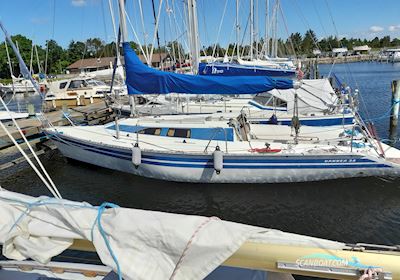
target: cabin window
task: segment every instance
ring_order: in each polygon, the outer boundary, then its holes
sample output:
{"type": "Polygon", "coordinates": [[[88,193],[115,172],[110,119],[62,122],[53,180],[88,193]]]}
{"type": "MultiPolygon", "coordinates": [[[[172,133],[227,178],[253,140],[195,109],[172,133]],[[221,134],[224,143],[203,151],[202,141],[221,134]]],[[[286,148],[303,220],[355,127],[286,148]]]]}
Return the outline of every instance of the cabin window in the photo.
{"type": "Polygon", "coordinates": [[[287,107],[287,102],[279,98],[275,97],[268,93],[263,93],[262,95],[258,95],[254,97],[254,101],[264,106],[275,107],[287,107]]]}
{"type": "Polygon", "coordinates": [[[68,82],[62,82],[61,84],[60,82],[59,89],[64,89],[66,87],[67,83],[68,82]]]}
{"type": "Polygon", "coordinates": [[[71,80],[69,87],[67,88],[72,89],[76,89],[81,88],[86,86],[86,84],[84,80],[73,80],[72,82],[71,80]]]}
{"type": "Polygon", "coordinates": [[[172,137],[189,138],[191,137],[191,130],[189,129],[174,128],[170,128],[167,133],[167,136],[172,137]]]}
{"type": "Polygon", "coordinates": [[[154,135],[160,135],[161,131],[161,128],[147,128],[143,129],[138,132],[139,134],[154,135]]]}

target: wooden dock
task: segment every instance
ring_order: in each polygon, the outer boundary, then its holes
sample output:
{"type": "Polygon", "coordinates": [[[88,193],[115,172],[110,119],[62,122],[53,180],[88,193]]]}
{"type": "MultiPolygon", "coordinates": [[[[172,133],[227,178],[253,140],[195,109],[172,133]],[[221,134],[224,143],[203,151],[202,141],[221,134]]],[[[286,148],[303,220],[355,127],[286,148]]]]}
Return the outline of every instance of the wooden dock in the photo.
{"type": "MultiPolygon", "coordinates": [[[[61,110],[53,111],[45,113],[43,118],[55,126],[61,126],[70,125],[70,119],[79,123],[83,123],[91,125],[105,123],[111,121],[113,118],[112,110],[107,107],[105,103],[97,103],[74,108],[67,111],[68,118],[66,118],[64,112],[61,110]]],[[[17,120],[19,126],[27,139],[31,140],[43,137],[44,136],[42,130],[44,124],[39,120],[40,116],[33,116],[29,118],[17,120]]],[[[13,123],[10,121],[4,124],[11,134],[18,142],[23,140],[21,135],[13,123]]],[[[0,150],[13,145],[5,131],[0,130],[0,150]]]]}

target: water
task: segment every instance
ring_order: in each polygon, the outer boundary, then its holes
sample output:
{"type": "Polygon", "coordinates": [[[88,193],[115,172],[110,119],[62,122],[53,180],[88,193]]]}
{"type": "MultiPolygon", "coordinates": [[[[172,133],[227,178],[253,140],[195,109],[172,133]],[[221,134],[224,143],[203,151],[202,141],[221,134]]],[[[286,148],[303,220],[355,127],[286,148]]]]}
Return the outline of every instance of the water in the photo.
{"type": "MultiPolygon", "coordinates": [[[[14,96],[11,94],[3,94],[0,92],[4,101],[9,109],[9,110],[19,112],[26,112],[27,110],[27,105],[29,104],[33,104],[36,112],[40,112],[41,108],[41,98],[39,94],[40,93],[33,93],[33,92],[21,94],[15,94],[14,96]]],[[[3,106],[0,103],[0,110],[4,110],[3,106]]]]}
{"type": "MultiPolygon", "coordinates": [[[[104,201],[109,201],[128,207],[178,213],[212,216],[217,216],[223,219],[319,237],[352,243],[357,242],[366,242],[382,244],[400,244],[400,180],[384,180],[377,178],[339,180],[320,182],[295,184],[255,185],[191,184],[167,182],[152,180],[77,162],[67,162],[57,151],[43,157],[44,164],[65,198],[99,204],[104,201]]],[[[349,67],[358,84],[371,118],[379,117],[389,109],[391,100],[390,81],[400,77],[400,65],[371,63],[355,63],[347,65],[335,65],[334,72],[343,80],[349,67]]],[[[36,195],[48,194],[35,174],[25,163],[10,173],[0,176],[0,185],[10,190],[36,195]]],[[[388,138],[388,119],[375,121],[381,138],[388,138]]],[[[324,65],[319,69],[324,76],[330,71],[330,65],[324,65]]],[[[361,114],[367,115],[364,107],[361,114]]],[[[355,81],[349,81],[350,86],[355,81]]]]}
{"type": "MultiPolygon", "coordinates": [[[[353,88],[359,88],[361,96],[360,101],[360,111],[364,119],[372,119],[376,126],[379,136],[383,139],[389,139],[389,113],[391,106],[391,83],[393,80],[400,79],[400,63],[390,64],[392,63],[361,62],[359,63],[337,64],[332,67],[332,65],[321,65],[319,70],[323,76],[327,76],[330,71],[338,76],[340,80],[353,88]],[[381,116],[387,116],[384,118],[381,116]]],[[[398,143],[395,143],[398,148],[398,143]]]]}

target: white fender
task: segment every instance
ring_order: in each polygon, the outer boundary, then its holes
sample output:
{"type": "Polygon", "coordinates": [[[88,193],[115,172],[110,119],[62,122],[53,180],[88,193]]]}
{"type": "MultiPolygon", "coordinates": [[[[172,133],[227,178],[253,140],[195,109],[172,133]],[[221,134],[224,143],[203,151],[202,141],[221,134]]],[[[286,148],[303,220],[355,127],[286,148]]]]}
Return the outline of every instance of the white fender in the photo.
{"type": "Polygon", "coordinates": [[[137,143],[136,143],[134,147],[132,147],[132,163],[134,164],[135,168],[138,168],[141,163],[141,150],[137,143]]]}
{"type": "Polygon", "coordinates": [[[223,167],[223,153],[220,149],[218,145],[213,153],[213,158],[214,168],[217,174],[218,174],[222,171],[223,167]]]}

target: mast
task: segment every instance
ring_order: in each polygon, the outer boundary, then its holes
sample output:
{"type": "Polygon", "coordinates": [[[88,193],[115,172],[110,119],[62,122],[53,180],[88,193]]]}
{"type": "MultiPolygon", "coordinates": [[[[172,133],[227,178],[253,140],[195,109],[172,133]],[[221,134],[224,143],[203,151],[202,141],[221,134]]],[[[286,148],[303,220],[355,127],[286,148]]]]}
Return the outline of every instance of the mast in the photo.
{"type": "Polygon", "coordinates": [[[32,40],[31,54],[30,57],[30,66],[29,70],[32,75],[33,73],[33,63],[34,49],[34,45],[32,40]]]}
{"type": "Polygon", "coordinates": [[[9,67],[10,75],[13,76],[13,70],[11,61],[8,48],[7,40],[5,40],[5,45],[7,57],[9,67]]]}
{"type": "Polygon", "coordinates": [[[240,43],[240,33],[239,16],[239,0],[236,0],[236,44],[237,58],[241,57],[240,56],[239,41],[240,43]]]}
{"type": "Polygon", "coordinates": [[[43,72],[41,70],[40,62],[38,54],[37,45],[35,45],[35,50],[37,63],[38,69],[38,73],[39,73],[43,72]]]}
{"type": "Polygon", "coordinates": [[[125,5],[125,0],[119,0],[119,4],[120,20],[121,39],[121,43],[127,42],[128,33],[127,32],[126,22],[125,5]]]}
{"type": "Polygon", "coordinates": [[[270,23],[269,14],[269,0],[266,0],[266,9],[265,26],[265,35],[264,40],[265,40],[264,44],[264,48],[265,54],[266,56],[270,56],[269,51],[270,53],[269,36],[269,21],[270,23]]]}
{"type": "Polygon", "coordinates": [[[253,48],[254,24],[254,0],[250,0],[250,60],[253,60],[253,48]]]}
{"type": "Polygon", "coordinates": [[[196,1],[198,0],[187,0],[188,12],[189,37],[190,44],[190,48],[192,60],[192,69],[194,74],[198,74],[199,58],[200,49],[199,46],[198,23],[197,14],[197,6],[196,1]]]}
{"type": "Polygon", "coordinates": [[[259,0],[254,0],[256,1],[255,6],[254,14],[255,20],[255,29],[254,34],[255,50],[255,54],[257,60],[259,57],[259,48],[258,50],[259,44],[258,45],[259,41],[259,0]]]}
{"type": "Polygon", "coordinates": [[[156,27],[155,31],[156,33],[157,44],[159,51],[160,66],[161,70],[163,69],[162,56],[161,57],[160,41],[158,29],[157,17],[155,11],[155,7],[154,0],[152,0],[152,6],[153,16],[155,23],[154,23],[156,27]]]}
{"type": "Polygon", "coordinates": [[[273,51],[273,57],[277,58],[278,44],[277,34],[278,18],[278,13],[280,4],[280,0],[276,0],[276,3],[274,9],[274,28],[273,33],[274,39],[273,44],[274,42],[273,51]]]}
{"type": "MultiPolygon", "coordinates": [[[[128,35],[126,23],[125,4],[125,0],[119,0],[119,4],[120,22],[121,42],[121,43],[125,43],[128,39],[128,35]]],[[[135,114],[136,109],[134,96],[131,94],[130,96],[129,94],[130,110],[130,115],[132,118],[135,114]]],[[[117,124],[118,120],[116,117],[116,129],[120,128],[117,124]]],[[[117,132],[118,137],[119,136],[119,132],[117,132]]]]}
{"type": "MultiPolygon", "coordinates": [[[[112,0],[109,0],[109,7],[111,18],[113,29],[115,43],[117,62],[117,69],[121,67],[122,68],[121,56],[119,47],[118,42],[118,37],[116,25],[115,20],[114,11],[112,3],[112,0]]],[[[122,77],[120,77],[123,81],[125,78],[124,71],[122,70],[123,71],[118,71],[118,74],[122,77]]]]}

